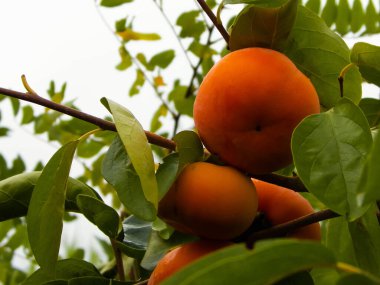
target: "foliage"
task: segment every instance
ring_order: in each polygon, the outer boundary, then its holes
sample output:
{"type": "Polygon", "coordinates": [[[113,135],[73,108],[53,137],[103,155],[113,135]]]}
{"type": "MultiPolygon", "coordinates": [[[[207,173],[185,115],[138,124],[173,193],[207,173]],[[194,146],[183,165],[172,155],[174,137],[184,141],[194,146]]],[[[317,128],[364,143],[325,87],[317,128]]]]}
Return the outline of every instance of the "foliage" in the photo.
{"type": "MultiPolygon", "coordinates": [[[[182,130],[180,122],[192,119],[192,109],[197,90],[203,78],[218,59],[230,51],[255,46],[277,49],[287,55],[310,79],[317,89],[322,108],[322,113],[305,118],[293,133],[292,145],[295,173],[310,193],[315,205],[332,210],[341,216],[321,222],[324,235],[321,243],[282,239],[269,239],[255,243],[254,250],[249,250],[241,243],[206,257],[174,275],[165,284],[355,284],[380,284],[380,231],[378,218],[379,194],[380,137],[377,133],[380,110],[380,100],[362,97],[361,90],[363,80],[380,87],[380,47],[358,41],[350,50],[342,36],[356,37],[380,33],[378,13],[372,0],[364,8],[361,0],[330,0],[309,0],[304,3],[294,0],[226,0],[221,3],[210,0],[206,3],[217,15],[217,22],[210,22],[205,11],[196,4],[190,11],[182,11],[176,19],[169,19],[165,1],[151,0],[175,34],[177,47],[158,51],[152,56],[141,51],[135,54],[129,49],[132,43],[141,47],[148,42],[152,45],[161,38],[159,31],[141,32],[135,27],[132,15],[115,22],[115,33],[119,40],[118,52],[120,59],[115,68],[121,72],[132,68],[137,75],[129,90],[129,96],[140,96],[147,86],[160,101],[152,117],[150,131],[145,131],[129,109],[105,97],[101,102],[110,112],[107,122],[114,121],[115,130],[99,130],[95,124],[83,119],[62,116],[64,112],[47,108],[39,113],[28,104],[0,95],[0,110],[10,106],[20,125],[32,126],[34,134],[61,146],[45,166],[38,162],[35,167],[27,166],[21,156],[7,162],[0,150],[0,284],[133,284],[147,279],[160,258],[170,249],[196,238],[175,231],[157,217],[157,206],[184,166],[192,162],[205,160],[217,162],[217,158],[204,151],[201,140],[193,130],[182,130]],[[80,213],[99,228],[100,233],[110,241],[99,241],[111,256],[105,265],[83,259],[83,253],[76,252],[78,258],[66,258],[60,254],[62,226],[72,218],[68,212],[80,213]],[[242,10],[228,18],[229,41],[225,43],[217,30],[226,12],[224,7],[244,3],[242,10]],[[183,58],[190,66],[187,83],[175,76],[170,77],[172,62],[183,58]],[[72,159],[79,159],[83,167],[80,177],[70,177],[72,159]],[[19,251],[29,260],[27,269],[18,269],[14,263],[19,251]],[[173,138],[176,148],[166,138],[173,138]],[[338,77],[344,82],[339,86],[338,77]]],[[[58,89],[52,81],[47,92],[49,101],[77,109],[73,100],[66,100],[66,82],[58,89]]],[[[134,0],[101,0],[99,9],[116,9],[134,0]]],[[[0,111],[0,137],[10,136],[10,130],[2,124],[0,111]]]]}

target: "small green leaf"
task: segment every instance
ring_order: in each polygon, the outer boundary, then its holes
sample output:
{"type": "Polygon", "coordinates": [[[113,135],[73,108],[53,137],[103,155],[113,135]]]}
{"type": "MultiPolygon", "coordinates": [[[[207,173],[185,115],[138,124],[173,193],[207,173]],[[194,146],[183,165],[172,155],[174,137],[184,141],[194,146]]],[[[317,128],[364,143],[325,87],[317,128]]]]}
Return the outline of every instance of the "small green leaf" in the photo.
{"type": "Polygon", "coordinates": [[[21,124],[28,124],[34,120],[34,111],[32,107],[28,105],[29,106],[25,106],[22,108],[22,112],[23,112],[21,124]]]}
{"type": "Polygon", "coordinates": [[[358,32],[364,24],[365,20],[363,5],[361,0],[354,0],[352,9],[353,13],[351,15],[351,31],[354,33],[358,32]]]}
{"type": "Polygon", "coordinates": [[[128,69],[133,64],[132,59],[129,53],[125,48],[126,47],[122,46],[119,49],[119,53],[121,60],[121,62],[116,66],[116,70],[117,69],[121,71],[128,69]]]}
{"type": "Polygon", "coordinates": [[[363,98],[359,103],[359,107],[361,108],[367,119],[371,128],[377,126],[380,122],[380,100],[373,98],[363,98]]]}
{"type": "Polygon", "coordinates": [[[194,11],[190,11],[182,13],[178,18],[176,24],[181,27],[180,36],[180,37],[184,38],[191,37],[197,39],[199,39],[202,34],[205,30],[206,29],[205,25],[206,24],[202,21],[197,20],[197,18],[200,14],[200,10],[192,10],[194,11]]]}
{"type": "Polygon", "coordinates": [[[380,46],[377,46],[362,42],[357,42],[353,47],[351,51],[351,61],[357,65],[362,76],[370,83],[377,84],[375,85],[380,86],[380,46]]]}
{"type": "Polygon", "coordinates": [[[176,135],[173,139],[176,143],[177,149],[179,156],[179,164],[178,168],[180,172],[186,165],[196,162],[202,161],[204,153],[203,146],[198,134],[192,131],[182,131],[176,135]]]}
{"type": "Polygon", "coordinates": [[[369,0],[366,10],[365,21],[365,26],[366,28],[365,33],[368,34],[377,33],[379,28],[378,27],[379,17],[375,7],[372,0],[369,0]]]}
{"type": "Polygon", "coordinates": [[[128,211],[140,218],[145,220],[152,221],[155,219],[156,211],[154,205],[149,201],[146,198],[143,191],[141,181],[134,167],[133,167],[131,159],[126,152],[125,147],[118,135],[111,145],[103,161],[102,169],[102,173],[104,177],[116,190],[119,198],[128,211]]]}
{"type": "Polygon", "coordinates": [[[123,221],[123,227],[124,237],[122,242],[118,242],[118,245],[120,248],[127,256],[139,259],[142,259],[148,246],[149,237],[152,231],[152,222],[143,221],[132,215],[123,221]]]}
{"type": "Polygon", "coordinates": [[[314,13],[319,14],[321,7],[321,0],[308,0],[305,5],[305,7],[306,7],[314,12],[314,13]]]}
{"type": "Polygon", "coordinates": [[[131,29],[131,28],[127,28],[123,31],[116,32],[118,36],[120,36],[121,37],[123,41],[127,42],[132,40],[137,41],[137,40],[150,41],[154,41],[159,40],[161,39],[160,35],[159,35],[155,33],[145,33],[137,32],[131,29]]]}
{"type": "Polygon", "coordinates": [[[301,179],[309,191],[328,207],[334,211],[342,215],[349,214],[350,218],[353,219],[358,217],[365,212],[366,207],[362,206],[357,196],[358,188],[366,157],[370,149],[372,143],[372,139],[368,123],[363,114],[357,106],[348,99],[342,99],[334,108],[324,113],[310,116],[303,120],[294,131],[291,143],[295,166],[301,179]]]}
{"type": "Polygon", "coordinates": [[[27,221],[28,236],[31,248],[38,264],[49,274],[53,274],[57,262],[63,224],[63,217],[68,178],[72,162],[78,141],[73,141],[61,147],[52,157],[44,168],[32,194],[26,219],[27,221]]]}
{"type": "Polygon", "coordinates": [[[178,153],[172,153],[167,156],[163,159],[163,163],[160,164],[156,172],[156,177],[158,185],[159,197],[159,201],[165,195],[170,188],[174,182],[176,178],[179,171],[179,165],[180,161],[178,153]]]}
{"type": "Polygon", "coordinates": [[[321,16],[325,22],[328,27],[332,26],[333,22],[334,24],[337,16],[337,6],[335,0],[327,0],[327,1],[323,8],[321,16]]]}
{"type": "Polygon", "coordinates": [[[289,35],[295,21],[297,13],[298,1],[296,0],[288,0],[285,3],[278,7],[265,7],[254,5],[250,5],[243,9],[239,14],[232,25],[229,46],[231,51],[249,47],[263,47],[278,50],[282,50],[288,41],[289,35]]]}
{"type": "Polygon", "coordinates": [[[141,89],[145,82],[145,78],[144,73],[142,70],[138,69],[136,71],[136,78],[129,92],[129,96],[133,96],[139,93],[141,89]]]}
{"type": "Polygon", "coordinates": [[[341,35],[345,35],[349,30],[349,26],[351,21],[351,15],[350,11],[351,11],[348,1],[349,0],[339,0],[339,2],[337,10],[336,25],[336,29],[341,35]]]}
{"type": "Polygon", "coordinates": [[[84,195],[77,195],[77,204],[80,210],[88,220],[97,226],[103,233],[112,238],[114,238],[117,236],[119,228],[120,220],[118,213],[112,208],[100,200],[97,199],[90,196],[84,195]]]}
{"type": "Polygon", "coordinates": [[[123,4],[132,2],[134,0],[101,0],[100,5],[104,7],[114,7],[119,6],[123,4]]]}
{"type": "Polygon", "coordinates": [[[321,244],[313,242],[282,239],[276,240],[269,240],[256,243],[254,250],[249,250],[242,244],[227,247],[210,254],[198,260],[169,277],[165,283],[166,285],[177,284],[207,284],[211,285],[222,284],[235,284],[238,279],[240,284],[260,285],[273,284],[295,273],[312,268],[323,267],[334,267],[336,262],[334,255],[326,248],[321,244]],[[281,264],[281,266],[272,266],[275,264],[281,264]]]}
{"type": "Polygon", "coordinates": [[[162,123],[160,120],[161,117],[165,117],[167,115],[168,111],[168,109],[166,105],[164,104],[162,104],[156,111],[153,115],[151,122],[150,127],[151,132],[155,132],[161,128],[162,124],[162,123]]]}
{"type": "Polygon", "coordinates": [[[193,107],[195,99],[195,96],[187,96],[188,88],[189,87],[175,84],[172,90],[169,94],[168,97],[170,101],[174,102],[174,104],[179,113],[193,117],[193,107]]]}
{"type": "Polygon", "coordinates": [[[15,98],[9,97],[9,98],[11,102],[13,113],[15,117],[18,113],[20,109],[20,100],[15,98]]]}
{"type": "Polygon", "coordinates": [[[4,127],[0,127],[0,137],[3,136],[7,136],[9,131],[11,131],[9,129],[4,127]]]}
{"type": "Polygon", "coordinates": [[[159,53],[153,56],[150,60],[148,64],[151,66],[157,66],[163,69],[167,68],[173,60],[175,56],[175,51],[170,49],[159,53]]]}
{"type": "Polygon", "coordinates": [[[56,265],[55,278],[48,276],[44,270],[40,269],[36,271],[23,282],[22,285],[32,285],[41,284],[55,279],[68,280],[72,278],[84,276],[88,276],[101,277],[101,275],[94,265],[85,261],[81,260],[73,259],[65,259],[63,260],[59,260],[56,265]]]}

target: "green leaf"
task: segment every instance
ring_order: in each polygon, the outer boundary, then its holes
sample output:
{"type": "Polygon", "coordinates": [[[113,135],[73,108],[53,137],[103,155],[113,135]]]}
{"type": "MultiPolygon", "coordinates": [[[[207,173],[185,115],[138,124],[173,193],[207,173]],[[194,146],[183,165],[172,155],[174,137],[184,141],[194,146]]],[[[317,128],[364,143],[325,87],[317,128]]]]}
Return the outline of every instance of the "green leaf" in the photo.
{"type": "Polygon", "coordinates": [[[4,127],[0,127],[0,137],[3,136],[7,136],[9,131],[9,129],[4,127]]]}
{"type": "Polygon", "coordinates": [[[305,7],[313,11],[314,13],[319,14],[321,7],[321,0],[308,0],[305,5],[305,7]]]}
{"type": "Polygon", "coordinates": [[[351,31],[354,33],[358,32],[364,24],[365,20],[364,12],[362,2],[361,0],[354,0],[352,9],[353,13],[351,15],[351,31]]]}
{"type": "Polygon", "coordinates": [[[314,285],[314,282],[309,272],[307,271],[302,271],[297,273],[296,273],[285,278],[276,283],[276,285],[314,285]]]}
{"type": "Polygon", "coordinates": [[[136,41],[140,40],[147,41],[154,41],[159,40],[161,39],[160,35],[159,35],[155,33],[145,33],[137,32],[131,29],[131,28],[127,28],[123,31],[116,32],[118,36],[120,36],[124,42],[132,41],[132,40],[136,41]]]}
{"type": "Polygon", "coordinates": [[[358,219],[353,222],[349,223],[349,230],[351,234],[353,245],[355,252],[356,259],[359,267],[364,270],[380,277],[380,231],[379,222],[376,215],[377,213],[377,207],[371,207],[367,213],[358,219]]]}
{"type": "Polygon", "coordinates": [[[34,111],[32,107],[28,105],[29,106],[25,106],[22,108],[22,112],[23,112],[21,124],[28,124],[34,120],[34,111]]]}
{"type": "Polygon", "coordinates": [[[204,153],[203,146],[198,134],[192,131],[182,131],[176,135],[173,139],[176,143],[177,151],[179,155],[179,164],[178,168],[180,172],[187,165],[195,162],[202,161],[204,153]]]}
{"type": "Polygon", "coordinates": [[[55,266],[57,262],[63,224],[63,217],[67,184],[72,162],[78,141],[73,141],[61,147],[52,157],[44,168],[31,196],[26,220],[30,245],[36,260],[42,269],[48,274],[54,274],[55,266]]]}
{"type": "MultiPolygon", "coordinates": [[[[31,196],[32,196],[33,190],[41,174],[40,170],[33,172],[27,172],[12,176],[4,180],[0,181],[0,222],[3,221],[19,217],[25,216],[27,212],[31,196]]],[[[94,190],[85,184],[72,178],[69,178],[67,187],[65,205],[66,211],[80,211],[76,203],[76,196],[80,194],[88,195],[93,197],[100,198],[94,190]]]]}
{"type": "Polygon", "coordinates": [[[202,21],[197,20],[197,18],[200,14],[200,10],[192,10],[194,11],[190,11],[182,13],[178,18],[176,24],[181,27],[180,36],[182,38],[192,37],[191,38],[199,39],[202,34],[205,30],[206,29],[205,25],[206,24],[202,21]]]}
{"type": "Polygon", "coordinates": [[[114,119],[117,131],[123,143],[135,170],[139,177],[145,197],[150,202],[157,208],[158,200],[157,182],[155,176],[155,166],[153,158],[153,154],[143,128],[130,111],[109,99],[103,98],[102,101],[108,105],[114,119]]]}
{"type": "Polygon", "coordinates": [[[129,92],[129,96],[133,96],[137,94],[139,94],[140,90],[144,84],[145,82],[145,78],[144,73],[142,70],[138,69],[136,71],[136,78],[129,92]]]}
{"type": "Polygon", "coordinates": [[[380,86],[380,47],[366,43],[362,42],[357,42],[353,47],[351,53],[351,61],[357,65],[362,76],[370,83],[377,84],[375,85],[380,86]]]}
{"type": "Polygon", "coordinates": [[[351,10],[349,5],[348,0],[339,0],[339,2],[337,10],[336,25],[336,29],[341,35],[345,35],[349,31],[349,27],[351,20],[351,10]]]}
{"type": "Polygon", "coordinates": [[[363,98],[359,103],[359,107],[361,108],[367,119],[371,128],[377,126],[380,122],[380,100],[373,98],[363,98]]]}
{"type": "Polygon", "coordinates": [[[379,31],[378,27],[379,17],[378,19],[378,14],[372,0],[369,0],[366,10],[365,21],[365,25],[366,29],[365,33],[368,34],[376,33],[379,31]]]}
{"type": "Polygon", "coordinates": [[[48,276],[44,270],[40,269],[36,271],[23,282],[22,285],[31,285],[42,284],[45,282],[56,279],[68,280],[72,278],[84,276],[90,276],[101,277],[101,275],[94,265],[85,261],[81,260],[73,259],[66,259],[62,260],[59,260],[56,265],[55,278],[48,276]]]}
{"type": "Polygon", "coordinates": [[[98,277],[91,277],[85,276],[87,277],[81,277],[70,279],[67,284],[68,285],[132,285],[137,283],[135,282],[129,281],[118,281],[113,279],[109,279],[98,277]]]}
{"type": "Polygon", "coordinates": [[[335,22],[337,15],[337,6],[335,0],[327,0],[326,4],[324,6],[321,16],[325,22],[327,26],[329,26],[330,27],[335,22]]]}
{"type": "Polygon", "coordinates": [[[123,4],[132,2],[134,0],[101,0],[100,5],[104,7],[114,7],[119,6],[123,4]]]}
{"type": "Polygon", "coordinates": [[[19,99],[14,98],[10,97],[9,98],[11,102],[13,113],[13,114],[15,117],[18,113],[20,109],[20,103],[19,99]]]}
{"type": "Polygon", "coordinates": [[[358,107],[348,99],[342,99],[335,107],[327,112],[310,116],[303,120],[294,131],[291,144],[294,160],[299,176],[309,191],[328,207],[334,211],[342,215],[349,214],[350,218],[353,219],[358,217],[365,212],[366,207],[360,205],[357,195],[358,188],[365,160],[372,143],[372,139],[368,123],[365,117],[358,107]]]}
{"type": "Polygon", "coordinates": [[[131,56],[124,46],[120,46],[122,47],[119,47],[119,53],[121,60],[121,62],[116,66],[116,70],[117,69],[121,71],[125,70],[132,66],[133,63],[132,60],[131,56]]]}
{"type": "Polygon", "coordinates": [[[161,117],[165,117],[167,115],[168,111],[168,109],[166,105],[165,104],[161,104],[161,105],[156,111],[153,115],[151,122],[150,127],[151,132],[155,132],[161,128],[162,127],[162,123],[160,120],[161,117]]]}
{"type": "Polygon", "coordinates": [[[195,99],[195,96],[187,96],[188,88],[189,87],[175,84],[171,92],[169,93],[168,98],[170,101],[174,102],[174,104],[179,113],[193,117],[193,107],[195,99]]]}
{"type": "Polygon", "coordinates": [[[143,191],[141,181],[133,165],[130,157],[127,153],[124,145],[119,136],[116,136],[103,161],[102,170],[102,174],[107,181],[109,183],[114,187],[122,204],[133,214],[142,219],[150,221],[154,220],[156,216],[156,211],[153,203],[147,200],[143,191]]]}
{"type": "Polygon", "coordinates": [[[231,246],[210,254],[198,260],[174,274],[164,282],[165,285],[178,284],[236,284],[236,279],[241,284],[259,285],[274,284],[284,278],[301,271],[316,267],[325,267],[329,266],[334,267],[336,262],[335,258],[331,252],[321,244],[315,242],[280,239],[276,240],[269,240],[261,242],[256,242],[254,250],[249,250],[242,244],[231,246]],[[275,264],[281,264],[281,266],[272,266],[275,264]]]}
{"type": "Polygon", "coordinates": [[[100,200],[86,195],[81,194],[77,196],[77,204],[80,210],[85,216],[88,220],[94,224],[106,235],[112,238],[114,238],[118,235],[120,220],[118,213],[112,208],[100,200]]]}
{"type": "Polygon", "coordinates": [[[365,166],[365,170],[362,176],[361,184],[359,188],[359,196],[360,202],[365,205],[372,203],[380,199],[379,187],[380,179],[379,175],[380,167],[379,159],[380,157],[380,137],[378,133],[377,133],[371,150],[367,158],[365,166]]]}
{"type": "Polygon", "coordinates": [[[160,201],[164,195],[165,195],[170,188],[174,182],[176,178],[179,171],[180,158],[179,157],[178,153],[171,153],[163,159],[163,163],[160,164],[156,172],[156,177],[158,185],[159,199],[160,201]]]}
{"type": "MultiPolygon", "coordinates": [[[[310,78],[318,93],[321,105],[327,109],[332,107],[340,100],[340,91],[339,84],[337,79],[342,69],[350,63],[349,50],[346,44],[336,33],[332,32],[318,16],[311,11],[299,5],[297,18],[290,36],[289,43],[284,52],[297,66],[304,74],[310,78]]],[[[352,68],[347,72],[344,82],[344,96],[352,100],[353,102],[358,103],[361,96],[361,86],[362,80],[359,72],[356,68],[352,68]]]]}
{"type": "Polygon", "coordinates": [[[156,231],[152,231],[148,244],[148,248],[147,249],[143,259],[141,262],[141,266],[147,270],[153,270],[156,265],[161,258],[171,249],[179,245],[184,243],[193,241],[197,239],[196,237],[178,232],[174,232],[169,239],[162,239],[156,231]]]}
{"type": "Polygon", "coordinates": [[[89,138],[89,139],[81,141],[78,146],[77,155],[80,157],[86,158],[90,158],[100,153],[101,149],[104,147],[104,143],[103,142],[92,139],[89,138]]]}
{"type": "Polygon", "coordinates": [[[142,259],[148,246],[148,242],[152,231],[152,222],[143,221],[132,215],[123,221],[123,227],[124,237],[122,242],[118,242],[118,245],[125,255],[138,259],[142,259]]]}
{"type": "Polygon", "coordinates": [[[173,60],[175,56],[175,51],[171,49],[159,53],[153,56],[150,60],[148,64],[151,66],[157,66],[163,69],[167,68],[173,60]]]}
{"type": "Polygon", "coordinates": [[[370,276],[358,273],[350,273],[352,274],[345,275],[340,278],[336,284],[337,285],[378,285],[380,284],[380,280],[379,279],[371,278],[370,276]]]}
{"type": "Polygon", "coordinates": [[[295,21],[297,12],[298,2],[297,0],[289,0],[278,7],[265,7],[254,5],[249,5],[240,12],[232,26],[230,36],[229,46],[231,51],[249,47],[263,47],[278,50],[282,50],[288,41],[289,35],[295,21]]]}

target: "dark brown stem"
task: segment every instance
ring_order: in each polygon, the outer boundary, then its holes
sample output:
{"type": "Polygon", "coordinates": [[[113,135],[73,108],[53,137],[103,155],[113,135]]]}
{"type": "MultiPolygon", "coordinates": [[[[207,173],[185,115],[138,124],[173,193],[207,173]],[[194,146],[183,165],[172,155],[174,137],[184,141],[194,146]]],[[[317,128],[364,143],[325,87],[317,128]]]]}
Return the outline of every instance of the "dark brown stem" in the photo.
{"type": "Polygon", "coordinates": [[[308,191],[298,176],[296,176],[290,177],[271,173],[269,174],[264,174],[260,175],[250,174],[249,176],[260,180],[290,189],[291,189],[297,192],[308,192],[308,191]]]}
{"type": "MultiPolygon", "coordinates": [[[[78,110],[62,105],[46,99],[40,96],[27,93],[24,93],[0,87],[0,94],[37,104],[57,111],[79,119],[86,121],[95,125],[104,130],[117,131],[114,123],[99,118],[82,112],[78,110]]],[[[166,148],[171,150],[175,150],[176,145],[173,141],[148,131],[145,131],[148,141],[152,144],[166,148]]]]}
{"type": "Polygon", "coordinates": [[[255,241],[263,239],[276,237],[283,236],[290,232],[294,231],[295,229],[309,225],[318,222],[329,219],[341,216],[329,209],[328,210],[324,210],[304,216],[285,223],[274,226],[267,229],[262,230],[252,233],[246,240],[246,244],[248,248],[252,248],[255,241]]]}
{"type": "Polygon", "coordinates": [[[110,240],[113,249],[116,262],[117,274],[118,272],[119,280],[121,281],[125,281],[124,264],[123,266],[122,254],[120,250],[117,245],[115,240],[111,238],[110,240]]]}
{"type": "Polygon", "coordinates": [[[340,76],[338,78],[340,90],[340,95],[342,99],[344,94],[343,88],[344,78],[340,76]]]}
{"type": "Polygon", "coordinates": [[[210,8],[204,0],[196,0],[210,19],[216,28],[218,29],[222,36],[225,40],[228,46],[230,37],[228,33],[223,26],[218,22],[217,18],[210,8]]]}

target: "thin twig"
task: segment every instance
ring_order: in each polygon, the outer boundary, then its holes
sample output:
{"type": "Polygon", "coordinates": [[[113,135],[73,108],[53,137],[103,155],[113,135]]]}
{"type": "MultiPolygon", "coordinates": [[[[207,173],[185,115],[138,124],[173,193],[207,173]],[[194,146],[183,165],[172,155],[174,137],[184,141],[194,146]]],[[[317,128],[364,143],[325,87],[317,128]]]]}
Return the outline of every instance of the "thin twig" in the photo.
{"type": "Polygon", "coordinates": [[[120,281],[124,281],[126,280],[124,271],[124,267],[123,263],[121,250],[118,247],[115,240],[111,238],[110,239],[113,250],[116,262],[117,273],[120,281]]]}
{"type": "Polygon", "coordinates": [[[215,26],[218,29],[222,36],[225,40],[228,46],[230,37],[228,33],[221,23],[217,20],[217,18],[210,8],[204,0],[196,0],[205,12],[209,18],[215,26]]]}
{"type": "MultiPolygon", "coordinates": [[[[108,121],[104,120],[94,116],[84,113],[80,111],[54,102],[37,95],[32,95],[0,87],[0,94],[37,104],[57,111],[93,124],[99,127],[104,130],[116,131],[115,123],[108,121]]],[[[175,150],[176,146],[175,142],[153,133],[148,131],[145,131],[148,141],[152,144],[166,148],[171,150],[175,150]]]]}
{"type": "Polygon", "coordinates": [[[289,232],[293,231],[296,229],[318,222],[329,219],[341,216],[329,209],[328,210],[324,210],[304,216],[285,223],[274,226],[267,229],[261,230],[257,232],[253,232],[246,240],[246,244],[248,248],[252,248],[255,241],[268,238],[273,237],[283,236],[289,232]]]}

